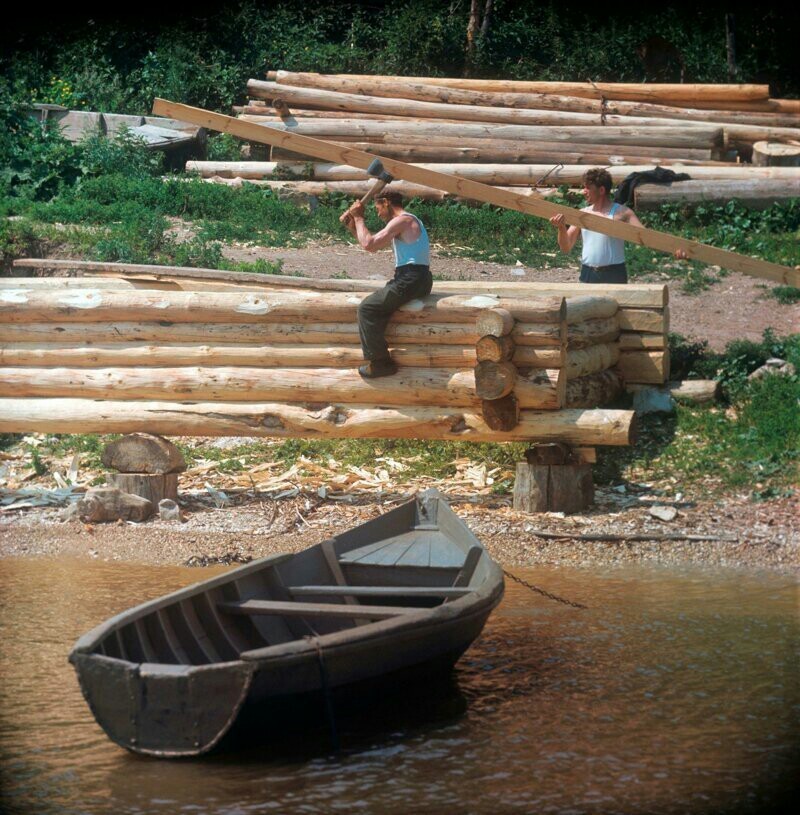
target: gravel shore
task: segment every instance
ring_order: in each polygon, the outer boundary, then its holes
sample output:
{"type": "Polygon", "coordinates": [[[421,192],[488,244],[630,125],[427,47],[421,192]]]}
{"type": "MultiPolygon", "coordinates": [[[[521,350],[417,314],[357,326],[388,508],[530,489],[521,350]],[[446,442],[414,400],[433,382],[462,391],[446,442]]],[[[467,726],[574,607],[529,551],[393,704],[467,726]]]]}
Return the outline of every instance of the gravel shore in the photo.
{"type": "MultiPolygon", "coordinates": [[[[507,567],[546,565],[593,568],[639,563],[668,566],[691,565],[775,571],[795,575],[800,574],[800,499],[790,498],[755,504],[742,497],[675,505],[679,513],[669,524],[650,516],[648,505],[629,505],[637,499],[599,490],[595,509],[581,516],[564,516],[558,513],[531,515],[512,511],[507,500],[459,494],[450,498],[451,504],[499,563],[507,567]],[[554,539],[537,536],[537,531],[563,535],[602,534],[621,536],[621,540],[590,541],[564,537],[554,539]],[[633,535],[677,536],[683,533],[717,538],[712,540],[626,540],[633,535]]],[[[63,509],[35,509],[5,514],[0,520],[0,557],[47,557],[66,556],[153,564],[196,565],[243,562],[270,554],[300,550],[376,516],[407,499],[408,495],[357,496],[349,500],[321,500],[316,494],[299,494],[290,498],[249,500],[224,508],[191,506],[180,521],[92,525],[62,521],[63,509]]]]}

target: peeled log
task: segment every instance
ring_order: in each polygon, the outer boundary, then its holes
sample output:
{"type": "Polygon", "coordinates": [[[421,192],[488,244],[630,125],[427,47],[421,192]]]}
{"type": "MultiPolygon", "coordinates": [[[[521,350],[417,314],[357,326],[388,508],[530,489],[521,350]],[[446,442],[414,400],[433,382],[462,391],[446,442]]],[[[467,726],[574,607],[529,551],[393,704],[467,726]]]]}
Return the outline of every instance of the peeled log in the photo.
{"type": "MultiPolygon", "coordinates": [[[[679,150],[675,148],[644,148],[637,154],[632,146],[609,147],[605,149],[600,145],[591,145],[582,151],[576,150],[575,146],[557,145],[548,150],[539,145],[532,146],[498,147],[490,144],[488,140],[480,140],[486,143],[482,146],[441,145],[435,144],[411,145],[377,144],[366,142],[347,143],[347,146],[367,152],[412,163],[428,162],[435,163],[528,163],[539,164],[547,162],[589,165],[654,163],[664,165],[701,162],[709,164],[712,160],[712,150],[679,150]]],[[[269,158],[273,161],[298,161],[304,159],[301,154],[279,148],[273,148],[269,158]]]]}
{"type": "MultiPolygon", "coordinates": [[[[499,337],[488,335],[482,337],[477,341],[475,351],[477,362],[489,361],[490,362],[500,362],[512,359],[516,347],[513,339],[509,336],[501,336],[499,337]]],[[[557,355],[551,352],[550,357],[551,361],[557,359],[557,355]]],[[[559,365],[546,365],[541,367],[562,367],[559,365]]],[[[2,358],[2,350],[0,350],[0,361],[2,358]]]]}
{"type": "MultiPolygon", "coordinates": [[[[557,161],[567,164],[678,163],[682,161],[710,163],[718,152],[709,148],[669,147],[638,145],[616,145],[593,143],[584,145],[562,142],[522,142],[504,139],[477,138],[455,138],[444,136],[419,137],[413,134],[395,136],[386,133],[380,141],[337,141],[340,145],[387,157],[402,159],[406,155],[409,162],[433,161],[441,162],[445,153],[439,151],[458,151],[450,161],[529,163],[557,161]]],[[[289,160],[288,152],[274,147],[271,156],[273,160],[289,160]]]]}
{"type": "Polygon", "coordinates": [[[627,308],[620,308],[617,315],[620,329],[624,331],[632,331],[665,335],[669,330],[669,308],[665,308],[658,310],[627,308]]]}
{"type": "MultiPolygon", "coordinates": [[[[149,345],[119,342],[115,344],[45,343],[3,344],[0,348],[0,365],[34,367],[125,367],[134,359],[137,366],[244,366],[262,368],[296,367],[353,368],[364,364],[363,354],[355,336],[351,345],[245,345],[169,344],[149,345]]],[[[421,344],[390,345],[391,356],[400,367],[467,368],[476,363],[476,350],[470,346],[421,344]]]]}
{"type": "Polygon", "coordinates": [[[583,511],[592,505],[594,496],[591,464],[567,464],[548,466],[533,465],[526,462],[517,462],[513,501],[513,506],[516,511],[529,513],[550,512],[574,513],[583,511]]]}
{"type": "Polygon", "coordinates": [[[568,325],[572,325],[593,319],[611,318],[617,313],[619,306],[617,301],[612,297],[608,297],[584,295],[568,296],[566,318],[568,325]]]}
{"type": "Polygon", "coordinates": [[[785,166],[796,167],[800,166],[800,144],[787,144],[764,141],[757,141],[753,146],[752,163],[758,166],[785,166]]]}
{"type": "MultiPolygon", "coordinates": [[[[593,99],[603,99],[644,101],[669,100],[691,100],[744,102],[767,100],[769,96],[769,86],[752,84],[616,83],[513,80],[375,75],[343,74],[330,74],[326,76],[348,79],[422,83],[437,86],[503,93],[512,92],[570,95],[593,99]]],[[[267,77],[275,78],[278,74],[270,72],[267,77]]]]}
{"type": "Polygon", "coordinates": [[[482,405],[482,416],[487,425],[491,430],[508,432],[512,430],[519,424],[520,412],[518,401],[513,393],[496,400],[483,400],[482,405]]]}
{"type": "MultiPolygon", "coordinates": [[[[422,170],[428,170],[490,185],[558,186],[563,185],[580,186],[587,169],[585,165],[564,165],[553,168],[552,164],[468,163],[416,163],[409,166],[422,170]]],[[[244,178],[265,178],[277,173],[294,178],[310,178],[322,181],[357,181],[370,179],[366,171],[349,165],[318,162],[199,162],[187,162],[187,171],[195,170],[204,176],[236,176],[244,178]]],[[[792,167],[755,167],[751,165],[717,163],[709,165],[671,165],[671,169],[677,172],[687,171],[693,180],[710,181],[734,181],[771,180],[777,182],[800,183],[800,170],[792,167]]],[[[652,171],[652,165],[636,164],[606,167],[615,184],[621,183],[630,173],[652,171]]]]}
{"type": "Polygon", "coordinates": [[[369,120],[301,120],[290,126],[276,122],[263,123],[260,117],[243,116],[237,121],[250,122],[255,117],[254,124],[284,132],[314,137],[371,139],[382,140],[389,129],[393,139],[407,135],[458,138],[501,139],[528,141],[566,142],[572,144],[641,145],[664,147],[684,147],[696,149],[710,149],[722,145],[724,137],[722,127],[714,126],[685,128],[680,126],[631,128],[629,121],[623,126],[548,126],[465,123],[458,124],[443,122],[417,123],[393,122],[390,129],[383,123],[369,120]]]}
{"type": "Polygon", "coordinates": [[[476,330],[479,336],[483,337],[485,336],[502,337],[510,334],[514,327],[514,317],[507,309],[497,308],[492,308],[481,312],[477,315],[476,322],[476,330]]]}
{"type": "MultiPolygon", "coordinates": [[[[88,288],[65,291],[24,290],[7,292],[0,300],[0,322],[18,323],[67,321],[94,322],[122,320],[225,323],[320,322],[357,322],[357,309],[363,297],[348,293],[269,289],[254,293],[127,290],[123,291],[94,289],[88,288]]],[[[549,297],[528,300],[445,294],[416,299],[400,307],[392,316],[391,322],[433,322],[472,323],[480,310],[496,306],[507,308],[518,319],[526,322],[557,323],[564,318],[566,306],[563,298],[549,297]]]]}
{"type": "Polygon", "coordinates": [[[665,349],[660,351],[622,351],[617,366],[626,383],[662,384],[669,379],[669,368],[670,364],[669,351],[665,349]]]}
{"type": "MultiPolygon", "coordinates": [[[[371,96],[412,99],[420,101],[530,109],[550,109],[554,110],[598,113],[603,111],[603,100],[546,93],[489,92],[448,87],[411,81],[346,78],[320,74],[277,71],[275,81],[281,84],[371,96]]],[[[717,115],[724,121],[731,117],[731,111],[719,110],[689,109],[645,102],[605,101],[607,112],[623,115],[640,115],[671,118],[687,118],[712,122],[717,115]]],[[[798,114],[748,114],[737,111],[736,120],[793,125],[798,114]],[[750,116],[781,116],[777,121],[754,119],[750,116]]]]}
{"type": "Polygon", "coordinates": [[[479,412],[430,408],[393,409],[331,404],[313,408],[297,404],[229,403],[122,402],[87,399],[22,399],[0,398],[0,432],[103,433],[152,432],[167,436],[234,436],[332,438],[411,438],[478,441],[560,441],[579,446],[626,446],[633,442],[636,428],[634,412],[621,410],[520,411],[520,423],[511,432],[499,433],[488,427],[479,412]]]}
{"type": "Polygon", "coordinates": [[[629,332],[622,332],[619,338],[619,350],[661,349],[667,347],[667,339],[666,335],[652,334],[644,334],[629,332]]]}
{"type": "MultiPolygon", "coordinates": [[[[123,436],[106,444],[103,450],[101,460],[104,465],[121,473],[152,474],[162,475],[186,470],[186,463],[180,451],[172,442],[159,436],[143,433],[136,433],[123,436]]],[[[114,484],[127,492],[135,492],[114,484]]],[[[150,496],[144,495],[150,500],[150,496]]]]}
{"type": "MultiPolygon", "coordinates": [[[[620,334],[620,323],[616,314],[614,317],[591,319],[568,326],[567,335],[567,346],[569,350],[580,349],[589,346],[614,342],[620,334]]],[[[521,344],[520,340],[516,341],[521,344]]]]}
{"type": "MultiPolygon", "coordinates": [[[[634,191],[634,204],[637,209],[647,210],[659,207],[664,204],[695,203],[705,202],[722,204],[732,200],[738,200],[745,206],[755,209],[767,208],[778,202],[784,202],[800,197],[800,177],[796,180],[786,181],[764,179],[752,180],[681,181],[668,185],[642,185],[634,191]]],[[[798,158],[800,161],[800,148],[798,148],[798,158]]]]}
{"type": "MultiPolygon", "coordinates": [[[[384,282],[368,280],[322,279],[236,272],[190,267],[182,267],[41,258],[20,258],[13,262],[14,269],[34,269],[79,272],[87,276],[86,283],[95,279],[94,275],[112,275],[136,278],[142,277],[144,281],[178,282],[185,284],[193,281],[242,283],[256,290],[267,288],[295,288],[315,290],[368,292],[383,286],[384,282]]],[[[464,281],[436,280],[436,294],[447,292],[460,293],[475,293],[536,298],[549,295],[568,297],[590,294],[612,297],[623,307],[642,308],[661,308],[668,304],[669,290],[665,284],[587,284],[576,282],[548,283],[544,282],[464,281]]],[[[11,288],[32,282],[34,278],[0,278],[0,289],[11,288]]]]}
{"type": "Polygon", "coordinates": [[[475,366],[475,385],[477,395],[484,400],[500,399],[513,391],[517,380],[517,367],[510,362],[498,362],[482,361],[475,366]]]}
{"type": "Polygon", "coordinates": [[[591,408],[606,405],[618,398],[623,389],[623,381],[618,370],[604,370],[598,372],[578,377],[567,382],[566,399],[566,406],[570,408],[591,408]]]}
{"type": "Polygon", "coordinates": [[[618,362],[620,355],[619,346],[615,343],[607,343],[592,346],[582,349],[568,351],[567,356],[566,374],[568,380],[592,374],[612,367],[618,362]]]}
{"type": "MultiPolygon", "coordinates": [[[[275,344],[351,344],[361,347],[357,323],[264,323],[242,324],[206,323],[175,323],[165,322],[73,323],[0,323],[0,343],[19,343],[60,342],[77,345],[84,344],[128,342],[135,343],[207,343],[215,346],[221,343],[240,343],[246,347],[275,344]]],[[[401,344],[474,345],[479,338],[473,324],[443,323],[419,324],[390,322],[385,335],[390,345],[401,344]]],[[[566,342],[566,323],[518,323],[517,345],[557,347],[566,342]]]]}
{"type": "MultiPolygon", "coordinates": [[[[164,399],[238,401],[294,401],[323,402],[332,400],[344,403],[427,406],[480,407],[473,371],[456,371],[445,369],[407,368],[392,376],[374,380],[365,380],[353,369],[296,368],[255,369],[223,367],[207,368],[182,367],[178,368],[119,368],[109,369],[11,368],[0,369],[0,392],[9,396],[32,397],[83,397],[137,400],[164,399]]],[[[562,406],[566,379],[560,370],[537,370],[536,375],[517,382],[516,392],[521,408],[557,409],[562,406]]]]}

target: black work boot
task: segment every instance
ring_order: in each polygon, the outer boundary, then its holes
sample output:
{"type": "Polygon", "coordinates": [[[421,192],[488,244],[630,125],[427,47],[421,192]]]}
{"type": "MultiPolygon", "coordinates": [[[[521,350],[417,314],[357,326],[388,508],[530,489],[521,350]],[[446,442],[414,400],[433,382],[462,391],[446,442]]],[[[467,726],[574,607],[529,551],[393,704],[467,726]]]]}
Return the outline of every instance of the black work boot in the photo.
{"type": "Polygon", "coordinates": [[[375,378],[393,375],[398,371],[397,365],[389,358],[384,360],[374,360],[368,361],[357,369],[359,373],[363,378],[375,378]]]}

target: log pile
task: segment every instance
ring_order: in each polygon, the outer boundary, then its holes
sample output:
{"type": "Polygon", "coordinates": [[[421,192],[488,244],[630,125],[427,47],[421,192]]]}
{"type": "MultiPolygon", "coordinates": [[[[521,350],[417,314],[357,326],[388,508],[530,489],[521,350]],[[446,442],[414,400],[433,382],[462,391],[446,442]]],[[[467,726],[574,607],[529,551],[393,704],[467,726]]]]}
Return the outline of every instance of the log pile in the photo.
{"type": "MultiPolygon", "coordinates": [[[[0,282],[0,432],[141,432],[170,434],[341,437],[407,437],[505,441],[517,440],[556,441],[581,446],[630,443],[633,414],[602,408],[616,397],[627,369],[643,383],[654,380],[653,367],[634,363],[648,348],[621,349],[623,314],[637,311],[657,316],[656,299],[664,306],[664,287],[626,287],[627,302],[645,303],[646,308],[621,308],[613,296],[575,296],[570,287],[505,284],[497,294],[482,293],[479,285],[438,283],[434,294],[403,306],[393,317],[386,333],[400,372],[378,380],[363,380],[355,369],[362,361],[356,318],[357,305],[375,281],[277,279],[242,284],[216,271],[218,279],[182,277],[179,271],[159,266],[159,277],[118,268],[116,277],[92,275],[92,264],[83,264],[85,277],[5,278],[0,282]]],[[[27,260],[18,266],[51,266],[69,262],[27,260]]],[[[626,335],[644,334],[628,316],[626,335]]]]}
{"type": "MultiPolygon", "coordinates": [[[[770,99],[767,85],[650,85],[538,82],[315,74],[271,71],[266,82],[255,78],[248,81],[249,102],[233,110],[241,120],[313,137],[494,185],[534,189],[566,184],[578,188],[587,165],[609,167],[616,182],[631,173],[661,165],[688,174],[705,188],[701,199],[695,187],[685,187],[691,200],[720,200],[742,188],[742,201],[762,205],[765,187],[771,188],[773,202],[800,196],[800,171],[794,158],[800,137],[800,100],[770,99]],[[756,195],[748,185],[762,183],[756,195]]],[[[368,186],[366,172],[350,167],[308,161],[307,156],[274,146],[270,154],[260,146],[243,162],[191,162],[187,168],[210,180],[245,179],[279,187],[283,193],[310,194],[339,190],[361,196],[368,186]]],[[[675,201],[688,181],[646,186],[648,206],[663,192],[675,201]]],[[[413,192],[421,197],[440,197],[440,192],[424,187],[413,192]]]]}

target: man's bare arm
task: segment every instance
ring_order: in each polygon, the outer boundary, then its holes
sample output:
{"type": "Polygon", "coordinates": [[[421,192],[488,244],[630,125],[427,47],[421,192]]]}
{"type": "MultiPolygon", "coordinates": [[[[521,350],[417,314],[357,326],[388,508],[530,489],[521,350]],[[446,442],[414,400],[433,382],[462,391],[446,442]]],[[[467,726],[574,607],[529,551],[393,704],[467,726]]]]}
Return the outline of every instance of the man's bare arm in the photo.
{"type": "Polygon", "coordinates": [[[389,246],[394,238],[398,237],[406,227],[408,216],[402,215],[393,219],[382,229],[373,235],[367,228],[364,220],[363,215],[355,214],[354,219],[357,239],[362,248],[371,253],[378,251],[389,246]]]}

